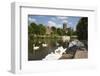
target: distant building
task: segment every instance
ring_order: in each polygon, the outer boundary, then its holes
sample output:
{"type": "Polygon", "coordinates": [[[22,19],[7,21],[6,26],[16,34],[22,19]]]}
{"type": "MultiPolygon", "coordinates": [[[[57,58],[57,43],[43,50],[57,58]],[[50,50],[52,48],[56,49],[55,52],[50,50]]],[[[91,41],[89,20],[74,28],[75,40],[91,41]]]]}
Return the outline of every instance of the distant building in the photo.
{"type": "Polygon", "coordinates": [[[67,33],[68,32],[67,27],[67,23],[63,23],[63,30],[67,33]]]}
{"type": "MultiPolygon", "coordinates": [[[[52,31],[51,26],[46,26],[46,34],[49,35],[53,32],[52,31]]],[[[71,29],[67,27],[67,23],[63,23],[63,27],[62,25],[64,32],[65,30],[65,34],[66,33],[71,29]]]]}
{"type": "Polygon", "coordinates": [[[66,29],[67,27],[67,23],[63,23],[63,29],[66,29]]]}
{"type": "Polygon", "coordinates": [[[50,26],[47,26],[46,29],[46,34],[49,34],[47,35],[51,34],[52,31],[50,26]]]}

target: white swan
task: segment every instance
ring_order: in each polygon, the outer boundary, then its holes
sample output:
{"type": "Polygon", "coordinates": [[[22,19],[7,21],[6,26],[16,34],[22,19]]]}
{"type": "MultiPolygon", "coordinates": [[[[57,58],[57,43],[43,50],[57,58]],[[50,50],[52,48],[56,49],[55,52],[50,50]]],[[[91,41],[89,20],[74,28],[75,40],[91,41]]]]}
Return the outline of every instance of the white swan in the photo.
{"type": "Polygon", "coordinates": [[[49,45],[45,43],[42,44],[43,47],[47,47],[49,45]]]}
{"type": "Polygon", "coordinates": [[[59,47],[55,50],[55,54],[58,53],[62,55],[64,52],[65,54],[65,52],[67,48],[64,49],[61,45],[61,47],[59,47]]]}
{"type": "Polygon", "coordinates": [[[49,54],[44,58],[41,60],[58,60],[62,55],[65,51],[67,49],[65,49],[61,46],[62,47],[58,47],[53,54],[53,52],[52,52],[49,54]]]}
{"type": "Polygon", "coordinates": [[[49,54],[43,59],[41,60],[57,60],[63,55],[53,53],[52,51],[50,54],[49,54]]]}
{"type": "Polygon", "coordinates": [[[39,46],[35,46],[35,44],[33,44],[33,50],[38,50],[39,48],[39,46]]]}

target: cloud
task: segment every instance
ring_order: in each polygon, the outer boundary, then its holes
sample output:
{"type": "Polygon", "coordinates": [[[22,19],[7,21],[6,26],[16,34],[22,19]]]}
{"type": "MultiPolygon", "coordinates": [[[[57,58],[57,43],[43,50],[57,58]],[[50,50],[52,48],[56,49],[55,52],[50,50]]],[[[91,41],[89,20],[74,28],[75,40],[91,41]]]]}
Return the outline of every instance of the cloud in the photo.
{"type": "Polygon", "coordinates": [[[37,22],[36,19],[30,17],[28,18],[29,22],[33,23],[31,22],[37,22]]]}
{"type": "Polygon", "coordinates": [[[48,21],[48,26],[56,26],[57,24],[56,23],[52,21],[48,21]]]}
{"type": "Polygon", "coordinates": [[[60,16],[56,18],[62,22],[60,23],[68,23],[68,17],[60,16]]]}
{"type": "Polygon", "coordinates": [[[68,23],[68,21],[66,20],[62,20],[63,23],[68,23]]]}
{"type": "Polygon", "coordinates": [[[58,24],[52,21],[48,21],[48,26],[52,27],[53,26],[57,28],[61,28],[62,26],[62,24],[58,24]]]}
{"type": "Polygon", "coordinates": [[[58,18],[57,16],[57,19],[64,20],[68,19],[68,17],[59,16],[58,18]]]}

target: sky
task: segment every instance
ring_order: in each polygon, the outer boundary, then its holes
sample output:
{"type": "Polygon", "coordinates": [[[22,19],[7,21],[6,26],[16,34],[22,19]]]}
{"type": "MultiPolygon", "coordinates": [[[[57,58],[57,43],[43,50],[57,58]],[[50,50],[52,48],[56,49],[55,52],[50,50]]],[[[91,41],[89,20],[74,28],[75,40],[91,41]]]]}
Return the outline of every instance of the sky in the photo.
{"type": "Polygon", "coordinates": [[[44,15],[28,15],[28,20],[29,24],[33,22],[37,24],[42,24],[46,26],[54,26],[58,28],[62,28],[63,27],[63,23],[67,23],[67,27],[69,28],[70,27],[74,29],[75,30],[76,30],[76,26],[81,18],[82,17],[72,16],[52,16],[48,15],[50,16],[44,15]]]}

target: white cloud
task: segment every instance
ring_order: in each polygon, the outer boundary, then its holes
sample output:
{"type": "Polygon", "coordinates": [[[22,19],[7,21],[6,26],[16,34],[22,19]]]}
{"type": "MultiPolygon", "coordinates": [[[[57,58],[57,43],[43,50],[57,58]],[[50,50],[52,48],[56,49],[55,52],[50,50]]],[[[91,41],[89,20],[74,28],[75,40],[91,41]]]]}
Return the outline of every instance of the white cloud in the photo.
{"type": "Polygon", "coordinates": [[[64,20],[69,18],[67,17],[66,17],[61,16],[57,17],[57,19],[64,20]]]}
{"type": "Polygon", "coordinates": [[[68,21],[66,20],[62,20],[63,23],[68,23],[68,21]]]}
{"type": "Polygon", "coordinates": [[[52,21],[48,21],[48,26],[52,27],[53,26],[57,28],[62,28],[62,24],[58,24],[52,21]]]}
{"type": "Polygon", "coordinates": [[[29,20],[29,22],[36,22],[36,19],[32,18],[28,18],[29,20]]]}
{"type": "Polygon", "coordinates": [[[60,16],[56,18],[58,19],[63,23],[68,23],[68,17],[60,16]]]}
{"type": "Polygon", "coordinates": [[[56,26],[57,24],[56,23],[52,21],[48,21],[48,26],[56,26]]]}

